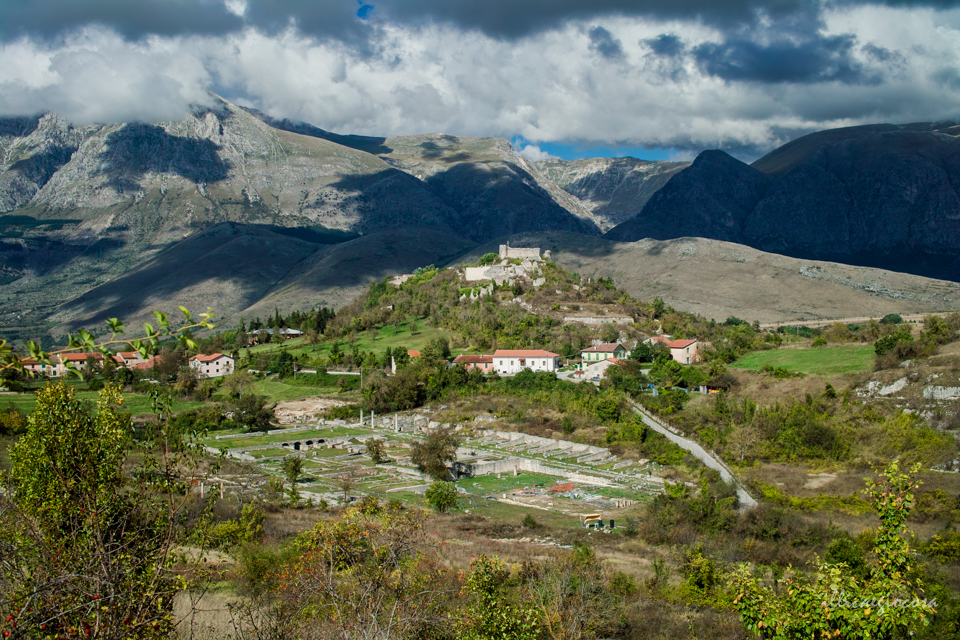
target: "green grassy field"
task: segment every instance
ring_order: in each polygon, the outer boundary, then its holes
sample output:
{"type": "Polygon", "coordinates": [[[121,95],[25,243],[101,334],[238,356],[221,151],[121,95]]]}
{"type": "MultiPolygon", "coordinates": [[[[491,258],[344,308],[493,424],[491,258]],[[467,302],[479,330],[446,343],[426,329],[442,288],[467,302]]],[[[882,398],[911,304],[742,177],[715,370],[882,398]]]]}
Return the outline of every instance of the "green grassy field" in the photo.
{"type": "Polygon", "coordinates": [[[212,433],[210,438],[205,439],[203,443],[212,446],[233,449],[265,445],[286,442],[302,441],[369,433],[370,429],[354,429],[346,427],[296,432],[287,434],[277,434],[258,436],[253,436],[246,438],[231,438],[219,440],[214,439],[219,432],[212,433]]]}
{"type": "MultiPolygon", "coordinates": [[[[12,405],[24,413],[32,412],[36,404],[36,396],[32,393],[19,393],[17,394],[0,394],[0,410],[12,405]]],[[[147,415],[153,413],[150,398],[145,395],[125,392],[123,408],[134,416],[147,415]]],[[[202,407],[205,403],[194,401],[174,399],[173,404],[173,412],[179,412],[202,407]]],[[[87,391],[79,391],[75,394],[77,399],[95,402],[97,398],[97,392],[87,391]]]]}
{"type": "MultiPolygon", "coordinates": [[[[362,351],[372,351],[380,354],[389,347],[392,351],[396,346],[418,351],[433,339],[450,335],[446,331],[428,326],[421,320],[416,320],[416,332],[411,334],[412,319],[397,326],[392,325],[365,331],[357,335],[356,346],[362,351]]],[[[279,350],[283,348],[289,350],[292,356],[328,357],[332,347],[332,341],[314,346],[309,345],[304,338],[295,338],[280,344],[265,344],[249,348],[252,355],[279,350]]],[[[352,346],[348,340],[339,340],[341,351],[349,351],[352,346]]]]}
{"type": "Polygon", "coordinates": [[[532,488],[538,485],[548,488],[559,482],[563,482],[562,478],[550,475],[524,472],[515,476],[505,473],[499,478],[493,475],[482,476],[473,478],[462,478],[455,483],[472,494],[483,495],[507,492],[515,489],[532,488]]]}
{"type": "Polygon", "coordinates": [[[857,345],[851,346],[793,349],[779,349],[749,353],[730,365],[734,369],[759,370],[766,366],[781,367],[790,371],[814,375],[837,375],[865,371],[872,366],[874,359],[874,349],[872,345],[857,345]]]}
{"type": "MultiPolygon", "coordinates": [[[[255,394],[266,397],[268,402],[275,403],[321,396],[336,398],[347,401],[355,401],[359,396],[359,392],[336,393],[333,389],[324,391],[320,388],[287,384],[276,380],[258,380],[252,386],[252,390],[255,394]]],[[[226,397],[221,394],[216,398],[222,401],[227,401],[226,397]]]]}

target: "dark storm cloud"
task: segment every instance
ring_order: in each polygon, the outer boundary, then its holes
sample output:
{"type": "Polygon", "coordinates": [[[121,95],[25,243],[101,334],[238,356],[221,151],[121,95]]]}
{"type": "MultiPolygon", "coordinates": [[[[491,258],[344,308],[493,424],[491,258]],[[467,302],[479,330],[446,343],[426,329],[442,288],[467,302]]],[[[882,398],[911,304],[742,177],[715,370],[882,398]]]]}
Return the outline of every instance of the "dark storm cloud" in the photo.
{"type": "Polygon", "coordinates": [[[861,64],[852,57],[857,38],[851,35],[828,36],[815,36],[798,43],[790,41],[775,42],[767,45],[744,39],[734,39],[719,43],[705,43],[693,48],[692,53],[699,67],[704,73],[730,81],[748,81],[766,83],[804,83],[837,81],[848,84],[876,83],[877,78],[865,72],[861,64]]]}
{"type": "Polygon", "coordinates": [[[606,29],[600,26],[597,26],[589,30],[588,35],[590,39],[590,49],[604,57],[611,59],[618,59],[623,57],[623,51],[621,42],[617,39],[606,29]]]}
{"type": "Polygon", "coordinates": [[[253,26],[259,30],[273,33],[282,31],[293,25],[301,32],[315,36],[352,41],[356,41],[368,35],[370,24],[358,16],[368,16],[371,12],[370,5],[362,5],[353,0],[247,0],[247,9],[244,15],[247,24],[253,26]]]}
{"type": "Polygon", "coordinates": [[[221,0],[0,0],[0,38],[9,39],[23,35],[53,37],[65,31],[90,24],[98,24],[110,27],[125,37],[135,39],[147,34],[154,34],[167,36],[193,33],[208,34],[221,34],[242,28],[242,20],[228,11],[221,0]]]}
{"type": "Polygon", "coordinates": [[[639,42],[651,49],[652,53],[658,56],[670,58],[675,58],[681,56],[685,50],[685,46],[681,38],[674,34],[662,34],[654,38],[646,39],[639,42]]]}
{"type": "Polygon", "coordinates": [[[103,24],[132,40],[146,35],[212,34],[217,35],[249,27],[272,33],[295,25],[303,33],[319,37],[349,40],[371,36],[369,18],[410,25],[439,23],[481,32],[499,39],[515,39],[559,27],[571,21],[585,21],[606,16],[626,16],[657,20],[699,21],[726,31],[756,24],[761,17],[778,22],[806,15],[815,19],[824,6],[836,7],[869,4],[889,6],[947,8],[960,6],[960,0],[827,0],[827,5],[803,0],[522,0],[386,0],[366,4],[352,0],[248,0],[246,13],[241,18],[227,10],[222,0],[0,0],[0,37],[8,39],[25,34],[49,37],[88,24],[103,24]]]}
{"type": "Polygon", "coordinates": [[[490,36],[503,39],[515,39],[558,27],[569,21],[584,21],[599,17],[615,15],[641,17],[659,20],[681,19],[688,20],[699,20],[711,25],[725,27],[754,22],[761,13],[776,18],[807,10],[809,3],[801,0],[526,0],[519,2],[513,0],[383,0],[376,4],[378,11],[387,18],[404,22],[438,22],[452,24],[464,29],[479,30],[490,36]]]}

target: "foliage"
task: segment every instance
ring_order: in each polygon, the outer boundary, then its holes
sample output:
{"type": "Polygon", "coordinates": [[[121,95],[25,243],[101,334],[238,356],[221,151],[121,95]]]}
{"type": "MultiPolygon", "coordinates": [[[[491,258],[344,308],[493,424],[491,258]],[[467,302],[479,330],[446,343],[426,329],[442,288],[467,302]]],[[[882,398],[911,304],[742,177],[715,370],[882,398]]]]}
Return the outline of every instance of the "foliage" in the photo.
{"type": "Polygon", "coordinates": [[[918,596],[923,592],[923,582],[913,574],[910,549],[904,537],[908,532],[904,523],[913,505],[914,490],[919,486],[893,462],[883,471],[879,482],[867,481],[867,490],[872,497],[879,520],[873,551],[876,559],[870,568],[869,577],[861,578],[844,563],[832,564],[818,561],[814,578],[808,581],[796,573],[780,581],[772,588],[764,586],[742,566],[734,576],[735,605],[748,629],[764,638],[824,638],[828,637],[861,638],[890,637],[894,634],[909,632],[929,623],[928,617],[935,612],[933,606],[918,596]]]}
{"type": "Polygon", "coordinates": [[[349,508],[336,518],[322,520],[298,538],[296,559],[278,572],[272,605],[249,616],[245,622],[251,627],[261,623],[264,609],[273,620],[273,627],[285,630],[290,637],[306,639],[335,637],[345,639],[378,638],[433,637],[430,630],[439,630],[446,621],[442,604],[456,591],[444,566],[440,545],[423,531],[422,516],[415,512],[372,508],[349,508]]]}
{"type": "MultiPolygon", "coordinates": [[[[0,494],[0,614],[5,636],[48,638],[59,637],[139,638],[168,637],[174,628],[173,602],[176,594],[190,584],[169,572],[174,561],[173,550],[179,539],[175,524],[182,509],[187,486],[178,475],[194,465],[198,456],[191,443],[168,422],[169,402],[158,396],[154,397],[157,420],[132,483],[123,473],[131,420],[119,411],[123,401],[117,387],[105,386],[96,405],[77,401],[70,387],[62,382],[43,386],[37,393],[37,407],[28,419],[27,431],[12,449],[11,491],[0,494]]],[[[197,571],[193,563],[185,562],[190,571],[197,571]]]]}
{"type": "Polygon", "coordinates": [[[18,435],[24,432],[26,428],[26,417],[16,407],[12,406],[0,412],[0,435],[18,435]]]}
{"type": "Polygon", "coordinates": [[[263,526],[266,516],[263,510],[255,503],[249,503],[244,505],[238,518],[198,527],[198,532],[195,538],[205,536],[204,542],[222,549],[227,550],[237,546],[260,541],[264,534],[263,526]]]}
{"type": "Polygon", "coordinates": [[[304,464],[303,458],[299,455],[292,455],[284,458],[281,464],[282,469],[289,485],[289,500],[291,505],[295,506],[299,504],[300,497],[297,485],[303,472],[304,464]]]}
{"type": "Polygon", "coordinates": [[[486,555],[481,555],[470,564],[471,569],[467,582],[467,588],[474,599],[467,609],[460,636],[466,640],[537,640],[539,628],[536,609],[529,603],[518,603],[512,602],[507,589],[509,582],[509,574],[503,562],[495,556],[489,559],[486,555]]]}
{"type": "Polygon", "coordinates": [[[894,332],[886,335],[878,339],[874,345],[875,353],[879,356],[894,350],[899,346],[908,345],[914,342],[913,335],[908,327],[899,328],[894,332]]]}
{"type": "Polygon", "coordinates": [[[455,510],[459,507],[458,500],[458,493],[456,485],[452,482],[444,481],[435,481],[427,488],[425,495],[427,501],[436,511],[445,512],[455,510]]]}
{"type": "Polygon", "coordinates": [[[233,402],[233,419],[236,424],[253,432],[269,431],[274,415],[273,407],[268,407],[266,398],[252,393],[248,393],[233,402]]]}
{"type": "Polygon", "coordinates": [[[367,453],[375,464],[380,464],[388,460],[383,440],[375,438],[367,440],[365,447],[367,453]]]}
{"type": "Polygon", "coordinates": [[[412,444],[410,451],[410,460],[415,464],[421,472],[426,473],[438,481],[445,481],[449,479],[450,473],[446,463],[456,461],[457,456],[456,452],[462,441],[462,437],[450,427],[436,429],[428,433],[426,437],[412,444]]]}

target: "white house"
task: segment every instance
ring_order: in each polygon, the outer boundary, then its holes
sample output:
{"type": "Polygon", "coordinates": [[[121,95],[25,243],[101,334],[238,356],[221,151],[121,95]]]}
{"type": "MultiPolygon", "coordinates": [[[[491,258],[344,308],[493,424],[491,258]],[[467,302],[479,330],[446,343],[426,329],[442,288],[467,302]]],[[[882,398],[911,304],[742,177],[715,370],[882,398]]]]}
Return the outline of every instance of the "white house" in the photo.
{"type": "Polygon", "coordinates": [[[500,375],[513,375],[525,369],[529,369],[533,371],[543,371],[556,372],[560,366],[560,355],[544,350],[496,350],[493,355],[494,369],[500,375]]]}
{"type": "Polygon", "coordinates": [[[671,340],[662,336],[654,336],[645,341],[650,344],[661,343],[666,345],[669,350],[673,359],[682,364],[691,364],[699,361],[698,346],[698,341],[695,339],[685,339],[671,340]]]}
{"type": "Polygon", "coordinates": [[[623,361],[613,358],[607,358],[596,362],[584,363],[584,368],[585,378],[590,379],[602,379],[607,369],[612,366],[619,366],[623,364],[623,361]]]}
{"type": "Polygon", "coordinates": [[[208,378],[224,376],[234,372],[234,360],[229,356],[219,353],[215,353],[208,355],[201,354],[191,357],[189,363],[191,368],[195,370],[199,376],[208,378]]]}
{"type": "Polygon", "coordinates": [[[693,339],[682,339],[673,341],[667,344],[674,360],[683,364],[690,364],[695,362],[699,359],[697,351],[697,340],[693,339]]]}

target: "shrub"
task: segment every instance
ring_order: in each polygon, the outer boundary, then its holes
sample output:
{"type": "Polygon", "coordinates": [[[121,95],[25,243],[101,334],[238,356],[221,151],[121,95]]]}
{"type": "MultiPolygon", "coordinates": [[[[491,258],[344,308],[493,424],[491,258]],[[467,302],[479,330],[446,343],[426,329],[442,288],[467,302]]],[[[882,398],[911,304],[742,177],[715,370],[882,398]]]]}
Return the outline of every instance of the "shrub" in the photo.
{"type": "Polygon", "coordinates": [[[458,492],[455,483],[444,481],[435,481],[427,490],[425,496],[429,504],[436,510],[440,512],[446,512],[458,509],[458,492]]]}

